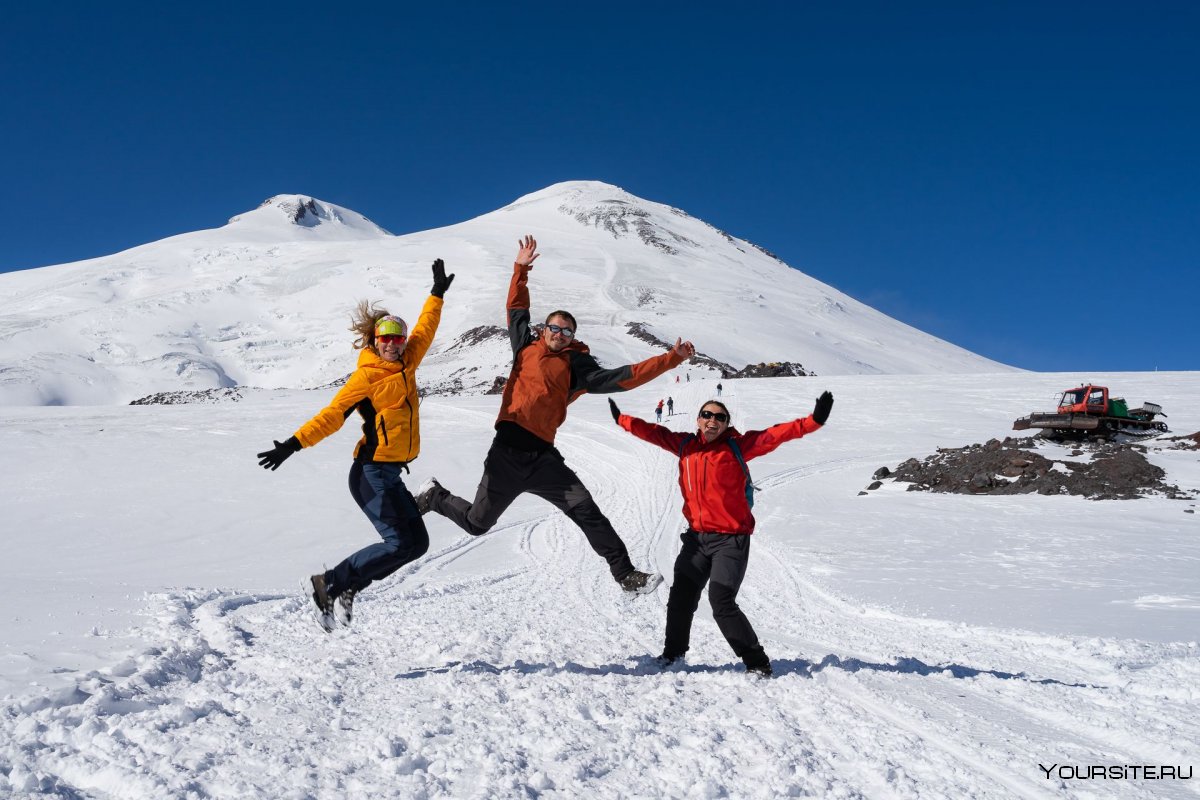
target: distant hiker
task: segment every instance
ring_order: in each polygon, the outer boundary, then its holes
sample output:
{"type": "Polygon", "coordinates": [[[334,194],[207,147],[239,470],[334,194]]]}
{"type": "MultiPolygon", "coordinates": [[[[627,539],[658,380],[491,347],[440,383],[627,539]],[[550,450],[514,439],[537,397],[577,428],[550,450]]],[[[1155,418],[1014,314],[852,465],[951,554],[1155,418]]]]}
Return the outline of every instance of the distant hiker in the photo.
{"type": "Polygon", "coordinates": [[[473,535],[485,534],[518,496],[528,491],[562,510],[582,531],[593,550],[607,561],[612,576],[626,592],[649,593],[661,582],[662,576],[635,570],[623,541],[554,445],[556,431],[566,419],[568,405],[585,392],[608,393],[637,388],[678,365],[695,352],[691,343],[678,340],[671,351],[632,365],[603,370],[585,345],[574,338],[578,327],[572,314],[558,309],[547,316],[545,330],[536,337],[530,327],[528,276],[537,257],[535,240],[529,235],[520,241],[507,301],[507,320],[515,364],[505,385],[494,438],[485,460],[483,474],[472,504],[450,493],[434,478],[422,485],[416,500],[421,513],[434,510],[473,535]]]}
{"type": "Polygon", "coordinates": [[[680,382],[679,377],[679,375],[676,375],[675,378],[675,383],[679,383],[680,382]]]}
{"type": "Polygon", "coordinates": [[[656,409],[655,407],[656,422],[661,423],[662,416],[664,404],[664,400],[660,399],[657,404],[656,409]]]}
{"type": "Polygon", "coordinates": [[[686,378],[686,382],[690,382],[690,372],[687,372],[685,378],[686,378]]]}
{"type": "Polygon", "coordinates": [[[673,411],[673,399],[669,396],[666,403],[667,407],[668,416],[672,416],[674,412],[673,411]]]}
{"type": "Polygon", "coordinates": [[[352,554],[331,570],[312,575],[308,582],[323,626],[327,632],[334,628],[335,600],[342,623],[350,624],[355,595],[374,581],[380,580],[426,553],[429,543],[426,527],[400,474],[419,455],[420,445],[416,370],[431,344],[439,324],[444,296],[455,276],[446,276],[442,259],[433,262],[433,288],[410,335],[404,320],[363,300],[356,309],[351,330],[359,335],[353,346],[360,351],[357,368],[327,406],[284,442],[274,441],[274,448],[257,454],[260,466],[274,471],[294,452],[313,446],[339,429],[354,410],[363,418],[363,436],[357,443],[349,476],[350,494],[384,540],[352,554]]]}
{"type": "Polygon", "coordinates": [[[818,398],[811,416],[743,434],[732,427],[729,411],[721,401],[710,400],[700,407],[695,433],[679,433],[621,413],[610,398],[610,410],[618,425],[636,436],[665,449],[679,457],[679,483],[684,499],[683,513],[689,526],[681,536],[682,548],[674,565],[674,581],[668,599],[665,644],[657,663],[665,667],[682,658],[688,650],[692,620],[705,584],[709,582],[709,599],[717,626],[736,654],[742,658],[748,672],[770,677],[772,666],[751,625],[735,601],[746,571],[755,521],[751,511],[754,489],[745,462],[774,450],[783,443],[819,429],[827,421],[834,399],[827,390],[818,398]]]}
{"type": "Polygon", "coordinates": [[[718,383],[716,387],[717,393],[717,395],[719,398],[722,394],[723,388],[721,383],[718,383]]]}

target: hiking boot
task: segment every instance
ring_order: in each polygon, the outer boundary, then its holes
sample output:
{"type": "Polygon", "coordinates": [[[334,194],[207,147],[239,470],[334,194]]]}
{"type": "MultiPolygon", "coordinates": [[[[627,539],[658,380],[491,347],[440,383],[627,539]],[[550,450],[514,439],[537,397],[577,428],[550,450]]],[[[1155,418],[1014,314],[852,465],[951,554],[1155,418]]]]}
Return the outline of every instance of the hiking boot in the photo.
{"type": "Polygon", "coordinates": [[[431,477],[419,486],[415,501],[419,514],[423,516],[429,512],[431,500],[434,494],[445,490],[435,478],[431,477]]]}
{"type": "Polygon", "coordinates": [[[763,679],[773,677],[773,668],[769,662],[763,665],[751,666],[746,666],[746,671],[747,675],[753,678],[763,679]]]}
{"type": "Polygon", "coordinates": [[[673,665],[683,665],[683,655],[671,655],[665,652],[654,659],[654,663],[658,668],[663,669],[669,668],[673,665]]]}
{"type": "Polygon", "coordinates": [[[619,581],[621,588],[626,592],[640,594],[650,594],[662,582],[663,578],[660,574],[643,572],[634,570],[619,581]]]}
{"type": "Polygon", "coordinates": [[[760,645],[743,656],[743,661],[746,667],[747,674],[753,677],[764,678],[768,678],[773,675],[773,671],[770,660],[760,645]]]}
{"type": "Polygon", "coordinates": [[[336,600],[336,606],[337,616],[340,622],[344,625],[349,626],[352,620],[354,599],[357,593],[355,590],[347,590],[338,596],[336,600]]]}
{"type": "Polygon", "coordinates": [[[334,608],[334,602],[328,593],[324,574],[318,574],[310,576],[311,596],[317,611],[319,623],[326,632],[331,632],[335,627],[334,608]]]}

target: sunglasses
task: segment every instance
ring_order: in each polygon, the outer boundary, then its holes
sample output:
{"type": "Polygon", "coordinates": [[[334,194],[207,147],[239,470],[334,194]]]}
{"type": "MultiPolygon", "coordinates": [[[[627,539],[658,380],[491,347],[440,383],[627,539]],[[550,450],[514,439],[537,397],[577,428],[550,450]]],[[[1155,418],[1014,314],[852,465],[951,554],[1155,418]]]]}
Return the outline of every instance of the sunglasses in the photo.
{"type": "Polygon", "coordinates": [[[564,327],[552,324],[547,324],[547,328],[550,332],[559,334],[568,339],[573,338],[574,334],[574,330],[568,327],[564,327]]]}
{"type": "Polygon", "coordinates": [[[706,420],[715,418],[719,423],[727,423],[729,418],[728,414],[721,412],[715,412],[704,410],[699,413],[699,417],[706,420]]]}
{"type": "Polygon", "coordinates": [[[376,342],[381,345],[390,344],[401,345],[406,341],[407,337],[402,335],[387,334],[387,335],[376,336],[376,342]]]}

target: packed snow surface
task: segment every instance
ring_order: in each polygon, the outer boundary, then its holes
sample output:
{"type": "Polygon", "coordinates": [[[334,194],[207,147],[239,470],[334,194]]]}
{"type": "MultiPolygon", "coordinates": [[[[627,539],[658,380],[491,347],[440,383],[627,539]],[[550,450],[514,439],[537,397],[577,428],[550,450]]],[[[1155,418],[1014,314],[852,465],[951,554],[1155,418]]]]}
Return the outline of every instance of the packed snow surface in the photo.
{"type": "MultiPolygon", "coordinates": [[[[828,426],[749,464],[761,490],[749,570],[739,600],[775,662],[776,678],[751,681],[723,641],[702,601],[687,663],[664,672],[655,668],[682,518],[673,458],[614,427],[602,397],[584,397],[573,406],[557,444],[623,534],[638,566],[664,571],[668,581],[652,595],[627,600],[569,521],[536,498],[520,498],[491,533],[476,539],[432,515],[430,553],[360,595],[354,627],[320,631],[296,582],[376,538],[345,489],[355,425],[267,473],[253,457],[323,407],[333,391],[278,391],[218,405],[0,408],[5,607],[0,645],[0,796],[85,798],[782,797],[1195,797],[1200,782],[1138,772],[1101,780],[1069,777],[1094,766],[1200,768],[1200,527],[1193,500],[1089,501],[1078,497],[929,495],[892,484],[859,496],[877,467],[1006,434],[1016,416],[1047,407],[1055,392],[1086,379],[1104,382],[1127,397],[1160,402],[1177,434],[1200,430],[1198,374],[846,376],[725,381],[725,396],[742,431],[805,415],[823,388],[837,397],[828,426]]],[[[427,397],[421,407],[424,450],[409,479],[411,487],[433,474],[458,494],[473,494],[498,404],[497,397],[427,397]]],[[[624,411],[649,418],[658,399],[671,396],[679,413],[664,422],[685,431],[717,381],[668,377],[616,398],[624,411]]],[[[1198,453],[1162,447],[1150,456],[1182,490],[1200,489],[1198,453]]]]}

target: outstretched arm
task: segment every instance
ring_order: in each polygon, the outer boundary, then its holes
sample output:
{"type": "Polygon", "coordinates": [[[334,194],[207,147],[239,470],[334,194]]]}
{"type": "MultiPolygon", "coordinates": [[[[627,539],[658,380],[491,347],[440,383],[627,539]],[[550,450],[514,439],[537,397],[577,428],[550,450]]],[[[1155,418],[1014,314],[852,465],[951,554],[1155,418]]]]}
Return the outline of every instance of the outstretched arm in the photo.
{"type": "Polygon", "coordinates": [[[361,400],[368,395],[370,388],[369,382],[362,370],[356,370],[338,392],[328,406],[303,425],[295,432],[294,437],[302,447],[311,447],[341,428],[345,420],[361,400]]]}
{"type": "Polygon", "coordinates": [[[672,431],[660,425],[649,423],[638,418],[622,414],[613,400],[609,398],[610,411],[618,425],[639,438],[656,445],[670,452],[677,454],[681,445],[688,435],[672,431]]]}
{"type": "Polygon", "coordinates": [[[629,390],[644,384],[682,363],[696,351],[692,343],[677,339],[676,345],[668,352],[634,364],[611,369],[603,369],[590,354],[575,352],[570,353],[572,374],[571,393],[573,397],[581,392],[605,394],[629,390]]]}
{"type": "Polygon", "coordinates": [[[785,442],[802,437],[821,428],[827,419],[833,404],[833,395],[827,391],[818,398],[812,414],[807,417],[776,425],[762,431],[749,431],[741,437],[740,443],[744,458],[748,460],[771,452],[785,442]]]}
{"type": "Polygon", "coordinates": [[[530,299],[528,289],[528,273],[532,268],[532,264],[540,254],[536,253],[537,243],[533,236],[528,235],[518,241],[519,250],[516,258],[506,306],[506,322],[514,355],[529,343],[533,338],[530,326],[530,299]]]}

